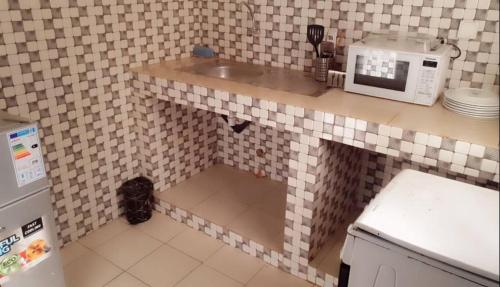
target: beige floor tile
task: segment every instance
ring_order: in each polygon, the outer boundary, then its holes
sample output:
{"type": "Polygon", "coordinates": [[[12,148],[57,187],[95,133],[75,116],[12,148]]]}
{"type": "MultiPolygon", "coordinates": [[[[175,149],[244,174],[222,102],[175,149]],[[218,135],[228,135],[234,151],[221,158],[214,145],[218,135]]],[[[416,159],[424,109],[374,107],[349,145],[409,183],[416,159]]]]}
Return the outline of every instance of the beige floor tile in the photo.
{"type": "Polygon", "coordinates": [[[242,284],[204,265],[202,265],[195,270],[180,282],[176,287],[196,287],[200,286],[207,287],[234,287],[243,286],[242,284]]]}
{"type": "Polygon", "coordinates": [[[340,253],[346,238],[348,226],[355,221],[358,216],[362,213],[362,209],[354,209],[348,213],[343,224],[341,224],[336,232],[328,237],[326,241],[319,251],[315,257],[310,263],[311,266],[315,267],[319,270],[327,273],[336,277],[338,276],[339,269],[340,265],[340,253]]]}
{"type": "Polygon", "coordinates": [[[167,242],[175,236],[188,228],[187,226],[172,219],[166,215],[161,214],[155,211],[152,218],[146,222],[136,225],[133,227],[144,232],[154,238],[163,242],[167,242]]]}
{"type": "Polygon", "coordinates": [[[211,171],[216,168],[220,174],[219,176],[213,178],[227,178],[230,183],[224,185],[220,188],[221,192],[226,194],[232,198],[243,203],[251,205],[265,200],[266,196],[270,194],[269,191],[286,191],[286,187],[283,183],[271,180],[267,178],[256,178],[252,173],[239,170],[236,168],[222,165],[218,165],[207,170],[211,171]]]}
{"type": "Polygon", "coordinates": [[[207,219],[221,226],[225,226],[234,218],[245,211],[249,206],[243,203],[238,200],[234,199],[223,193],[220,192],[213,195],[195,207],[193,208],[192,212],[202,218],[207,219]]]}
{"type": "Polygon", "coordinates": [[[160,246],[161,242],[135,229],[131,229],[122,233],[96,248],[96,252],[112,262],[116,265],[123,269],[127,269],[134,264],[160,246]]]}
{"type": "Polygon", "coordinates": [[[321,262],[317,268],[320,270],[325,272],[336,277],[338,277],[339,270],[340,264],[340,254],[344,241],[345,240],[336,240],[333,246],[327,253],[325,257],[321,262]]]}
{"type": "MultiPolygon", "coordinates": [[[[330,235],[326,240],[326,241],[313,259],[313,260],[309,262],[311,266],[316,267],[318,268],[323,260],[325,259],[328,254],[328,251],[332,249],[333,248],[335,244],[335,240],[334,236],[330,235]]],[[[319,269],[323,271],[325,270],[319,269]]]]}
{"type": "Polygon", "coordinates": [[[168,244],[183,252],[188,255],[201,261],[205,261],[207,259],[219,249],[224,245],[221,241],[217,240],[206,235],[199,231],[192,229],[188,229],[172,239],[168,244]]]}
{"type": "Polygon", "coordinates": [[[286,203],[286,197],[287,193],[286,188],[280,184],[276,189],[270,190],[266,190],[264,195],[262,196],[262,200],[260,200],[251,206],[258,208],[262,210],[268,214],[277,218],[284,221],[285,217],[286,203]]]}
{"type": "Polygon", "coordinates": [[[128,272],[142,281],[153,287],[172,287],[200,264],[200,262],[167,245],[163,245],[154,252],[143,259],[138,263],[130,268],[128,272]]]}
{"type": "Polygon", "coordinates": [[[262,260],[244,253],[230,246],[225,246],[220,249],[207,260],[205,264],[222,273],[244,284],[246,284],[259,270],[265,266],[265,264],[262,260]]]}
{"type": "Polygon", "coordinates": [[[208,180],[201,181],[197,180],[196,175],[188,180],[166,191],[155,193],[155,196],[168,203],[172,204],[181,208],[190,210],[194,207],[210,197],[213,194],[217,192],[217,190],[209,188],[206,184],[207,184],[208,180]]]}
{"type": "Polygon", "coordinates": [[[266,213],[259,209],[252,207],[228,224],[229,229],[230,229],[265,246],[275,250],[282,250],[283,246],[284,228],[284,219],[279,219],[266,213]]]}
{"type": "Polygon", "coordinates": [[[255,275],[246,286],[251,287],[311,287],[314,286],[306,281],[284,272],[274,267],[266,266],[255,275]]]}
{"type": "Polygon", "coordinates": [[[125,272],[104,286],[105,287],[148,287],[148,285],[147,285],[136,278],[125,272]]]}
{"type": "Polygon", "coordinates": [[[90,250],[77,242],[73,242],[69,244],[68,244],[61,249],[60,251],[62,259],[63,265],[64,266],[65,266],[87,253],[91,251],[90,250]]]}
{"type": "Polygon", "coordinates": [[[98,287],[102,286],[120,274],[122,271],[110,262],[99,256],[93,252],[88,252],[66,266],[64,269],[66,284],[69,287],[98,287]]]}
{"type": "Polygon", "coordinates": [[[130,228],[130,225],[124,220],[120,219],[116,219],[112,221],[101,227],[97,230],[90,233],[85,237],[79,240],[78,242],[87,247],[92,249],[102,244],[108,240],[130,228]]]}

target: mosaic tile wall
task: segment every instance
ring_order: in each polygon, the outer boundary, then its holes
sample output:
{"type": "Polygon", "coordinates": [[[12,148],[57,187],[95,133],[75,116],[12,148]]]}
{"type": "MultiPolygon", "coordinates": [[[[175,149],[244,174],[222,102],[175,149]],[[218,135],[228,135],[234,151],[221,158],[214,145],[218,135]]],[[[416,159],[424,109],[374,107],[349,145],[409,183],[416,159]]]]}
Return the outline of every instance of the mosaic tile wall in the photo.
{"type": "Polygon", "coordinates": [[[240,135],[234,132],[226,122],[218,115],[214,113],[157,99],[152,97],[151,86],[146,83],[135,83],[133,90],[134,114],[136,119],[137,147],[138,151],[135,155],[139,162],[135,173],[145,175],[152,179],[156,191],[164,191],[216,163],[222,163],[243,170],[253,172],[256,167],[263,168],[266,176],[278,181],[286,181],[288,176],[288,166],[290,134],[257,124],[252,122],[240,135]],[[265,154],[261,157],[257,156],[257,149],[262,149],[265,154]]]}
{"type": "Polygon", "coordinates": [[[359,189],[357,193],[358,197],[356,201],[359,206],[364,206],[384,187],[403,169],[413,169],[463,182],[496,190],[500,190],[499,183],[490,180],[469,176],[451,171],[443,168],[430,166],[413,162],[403,159],[377,153],[367,151],[363,151],[361,158],[361,175],[359,189]]]}
{"type": "Polygon", "coordinates": [[[67,0],[32,0],[28,1],[4,0],[0,2],[0,109],[13,114],[18,114],[39,122],[44,155],[50,181],[58,235],[62,245],[80,237],[119,215],[119,197],[115,192],[123,181],[134,176],[134,167],[137,167],[134,127],[130,97],[129,67],[189,55],[192,45],[200,42],[199,25],[195,20],[200,13],[197,1],[115,0],[93,0],[89,1],[67,0]]]}
{"type": "Polygon", "coordinates": [[[310,247],[309,252],[309,260],[312,260],[323,246],[329,235],[334,234],[337,230],[344,222],[349,214],[356,205],[357,194],[359,187],[361,168],[362,150],[357,148],[333,142],[324,141],[324,144],[320,146],[320,153],[317,172],[319,179],[316,185],[316,190],[313,203],[313,215],[311,227],[311,236],[309,242],[310,247]]]}
{"type": "Polygon", "coordinates": [[[257,123],[252,123],[240,134],[234,132],[231,128],[221,117],[217,117],[217,147],[218,151],[217,158],[217,162],[236,167],[242,170],[253,172],[257,169],[264,169],[265,175],[274,180],[286,182],[288,177],[288,163],[290,148],[290,133],[264,126],[257,123]],[[257,150],[260,149],[264,152],[263,156],[257,156],[257,150]]]}
{"type": "MultiPolygon", "coordinates": [[[[494,0],[469,1],[465,0],[434,1],[430,0],[327,0],[323,1],[267,0],[249,0],[255,11],[255,25],[258,29],[253,29],[248,10],[238,5],[235,1],[221,0],[202,1],[202,15],[203,43],[215,49],[221,57],[247,62],[277,66],[308,71],[312,68],[313,49],[306,39],[306,28],[308,24],[321,24],[327,28],[326,34],[345,35],[345,45],[366,36],[369,31],[388,30],[426,33],[444,38],[458,44],[463,52],[461,57],[449,66],[449,87],[466,86],[480,87],[484,86],[499,85],[499,2],[494,0]],[[477,36],[473,39],[458,39],[457,32],[461,20],[472,21],[478,26],[477,36]]],[[[341,47],[336,61],[343,63],[345,52],[341,47]]]]}
{"type": "Polygon", "coordinates": [[[134,88],[134,108],[136,120],[137,144],[137,156],[139,163],[136,174],[145,175],[153,181],[155,191],[163,191],[181,182],[214,164],[217,156],[217,125],[215,114],[206,111],[183,106],[166,101],[160,101],[149,96],[147,92],[140,92],[134,88]]]}

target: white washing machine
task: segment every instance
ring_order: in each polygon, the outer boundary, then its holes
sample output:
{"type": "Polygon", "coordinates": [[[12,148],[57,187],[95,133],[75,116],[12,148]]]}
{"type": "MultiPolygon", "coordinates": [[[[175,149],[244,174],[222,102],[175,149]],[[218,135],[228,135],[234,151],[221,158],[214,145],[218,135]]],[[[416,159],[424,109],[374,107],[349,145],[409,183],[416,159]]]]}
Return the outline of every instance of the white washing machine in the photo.
{"type": "Polygon", "coordinates": [[[341,264],[338,287],[460,287],[499,286],[499,192],[412,170],[404,170],[393,179],[369,204],[358,219],[349,227],[347,236],[341,255],[341,264]]]}

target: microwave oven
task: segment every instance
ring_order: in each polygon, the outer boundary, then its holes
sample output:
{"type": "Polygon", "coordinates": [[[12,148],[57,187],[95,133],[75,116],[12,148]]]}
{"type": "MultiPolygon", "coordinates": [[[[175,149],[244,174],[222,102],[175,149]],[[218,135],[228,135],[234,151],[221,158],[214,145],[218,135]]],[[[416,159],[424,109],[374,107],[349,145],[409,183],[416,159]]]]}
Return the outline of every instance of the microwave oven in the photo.
{"type": "Polygon", "coordinates": [[[350,92],[394,100],[430,106],[434,104],[444,89],[450,58],[451,47],[441,43],[437,38],[418,36],[413,37],[403,36],[396,36],[389,34],[373,34],[360,41],[351,44],[348,49],[346,76],[344,89],[350,92]]]}

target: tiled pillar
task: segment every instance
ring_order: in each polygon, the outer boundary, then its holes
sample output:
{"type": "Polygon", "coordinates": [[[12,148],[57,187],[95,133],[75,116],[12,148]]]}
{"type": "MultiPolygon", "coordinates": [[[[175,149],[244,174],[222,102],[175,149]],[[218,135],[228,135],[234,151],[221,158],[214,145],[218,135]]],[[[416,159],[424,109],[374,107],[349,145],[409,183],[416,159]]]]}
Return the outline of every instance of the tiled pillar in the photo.
{"type": "Polygon", "coordinates": [[[359,175],[361,168],[360,160],[361,154],[359,149],[337,143],[321,140],[316,137],[293,133],[290,146],[290,153],[285,235],[283,267],[293,274],[307,279],[309,260],[313,258],[324,243],[329,234],[336,231],[338,225],[342,223],[347,213],[355,203],[355,193],[358,187],[359,175]]]}
{"type": "Polygon", "coordinates": [[[318,177],[317,174],[317,165],[320,147],[320,139],[302,134],[293,133],[290,145],[290,149],[289,172],[285,230],[284,257],[283,263],[285,268],[293,274],[305,279],[307,278],[308,266],[309,261],[308,257],[310,246],[311,225],[313,216],[313,205],[315,188],[318,177]]]}

